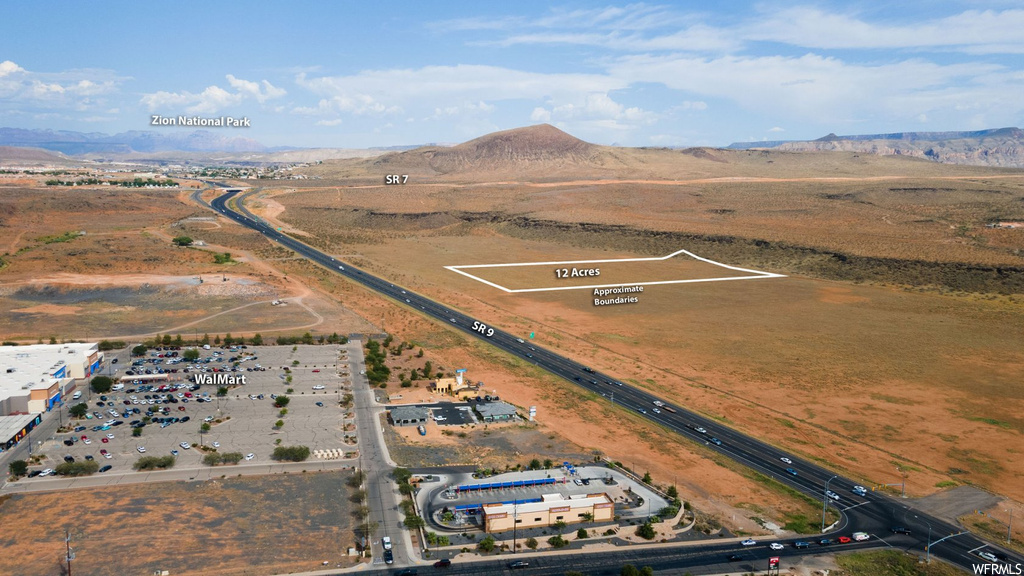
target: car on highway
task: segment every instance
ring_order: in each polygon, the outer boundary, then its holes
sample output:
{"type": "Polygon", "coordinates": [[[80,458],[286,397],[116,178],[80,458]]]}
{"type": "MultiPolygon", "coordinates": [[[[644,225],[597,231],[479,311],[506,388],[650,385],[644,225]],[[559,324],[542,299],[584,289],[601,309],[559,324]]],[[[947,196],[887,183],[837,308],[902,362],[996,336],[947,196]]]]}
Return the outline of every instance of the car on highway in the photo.
{"type": "Polygon", "coordinates": [[[799,549],[809,548],[810,547],[810,543],[806,541],[796,541],[793,543],[793,547],[799,549]]]}
{"type": "Polygon", "coordinates": [[[445,558],[440,560],[436,561],[433,566],[437,569],[446,568],[450,567],[452,563],[450,559],[445,558]]]}
{"type": "Polygon", "coordinates": [[[741,542],[741,545],[746,546],[753,546],[757,544],[756,540],[750,539],[746,539],[741,542]]]}
{"type": "Polygon", "coordinates": [[[836,493],[832,491],[826,491],[826,495],[833,500],[837,500],[836,501],[840,500],[840,496],[836,493]]]}
{"type": "Polygon", "coordinates": [[[851,542],[852,541],[850,537],[844,536],[838,536],[837,540],[839,544],[847,544],[851,542]]]}
{"type": "Polygon", "coordinates": [[[720,446],[722,445],[722,441],[715,437],[711,437],[713,438],[710,438],[710,442],[718,446],[720,446]]]}
{"type": "Polygon", "coordinates": [[[781,457],[780,459],[783,463],[787,464],[791,464],[793,463],[791,459],[787,457],[781,457]]]}
{"type": "Polygon", "coordinates": [[[786,472],[794,476],[796,476],[799,474],[798,473],[795,469],[791,468],[786,468],[786,472]]]}
{"type": "Polygon", "coordinates": [[[835,542],[831,539],[827,538],[823,538],[818,541],[819,546],[829,546],[833,544],[835,542]]]}
{"type": "Polygon", "coordinates": [[[727,557],[728,562],[737,562],[742,560],[741,556],[737,554],[732,554],[727,557]]]}
{"type": "Polygon", "coordinates": [[[529,562],[524,560],[513,561],[508,563],[508,569],[521,569],[529,567],[529,562]]]}
{"type": "Polygon", "coordinates": [[[855,532],[852,536],[855,541],[865,541],[869,539],[870,537],[867,533],[863,532],[855,532]]]}
{"type": "Polygon", "coordinates": [[[911,530],[905,527],[901,526],[894,526],[890,528],[891,532],[895,534],[902,534],[909,535],[911,534],[911,530]]]}
{"type": "Polygon", "coordinates": [[[978,552],[978,556],[993,563],[997,563],[998,559],[995,555],[989,552],[985,551],[980,551],[982,552],[978,552]]]}
{"type": "Polygon", "coordinates": [[[775,550],[783,550],[784,546],[780,543],[776,542],[774,542],[769,545],[770,549],[775,550]]]}
{"type": "Polygon", "coordinates": [[[450,318],[450,322],[454,324],[457,324],[457,322],[455,318],[450,318]]]}
{"type": "Polygon", "coordinates": [[[868,490],[864,487],[859,485],[855,485],[851,490],[851,492],[857,495],[862,496],[866,496],[868,490]]]}

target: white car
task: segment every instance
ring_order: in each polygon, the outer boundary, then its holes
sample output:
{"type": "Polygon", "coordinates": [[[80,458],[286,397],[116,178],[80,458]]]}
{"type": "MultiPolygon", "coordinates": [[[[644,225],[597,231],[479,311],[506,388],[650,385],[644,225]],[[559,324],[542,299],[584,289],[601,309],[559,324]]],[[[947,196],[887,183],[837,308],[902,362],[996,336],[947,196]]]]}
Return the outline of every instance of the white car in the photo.
{"type": "Polygon", "coordinates": [[[39,475],[40,477],[47,476],[55,474],[54,473],[53,469],[44,469],[39,475]]]}
{"type": "Polygon", "coordinates": [[[756,540],[751,539],[747,539],[743,541],[740,543],[744,546],[753,546],[757,544],[756,540]]]}
{"type": "Polygon", "coordinates": [[[792,460],[790,458],[786,457],[781,457],[780,460],[785,463],[788,464],[792,464],[792,460]]]}
{"type": "Polygon", "coordinates": [[[214,417],[212,416],[208,416],[204,418],[204,422],[210,422],[214,420],[214,417]]]}
{"type": "Polygon", "coordinates": [[[837,501],[840,500],[840,496],[836,493],[832,491],[828,491],[827,490],[826,495],[830,498],[837,501]]]}
{"type": "Polygon", "coordinates": [[[109,439],[114,439],[115,437],[116,436],[112,433],[109,433],[105,436],[109,439]]]}
{"type": "Polygon", "coordinates": [[[783,544],[776,542],[774,542],[770,544],[770,548],[773,550],[783,550],[785,545],[781,545],[783,544]]]}
{"type": "Polygon", "coordinates": [[[321,390],[325,389],[325,386],[323,385],[316,385],[311,389],[316,390],[321,390]]]}
{"type": "Polygon", "coordinates": [[[255,457],[254,453],[250,453],[245,456],[245,460],[249,461],[254,459],[255,457]]]}
{"type": "Polygon", "coordinates": [[[218,448],[220,447],[220,443],[215,441],[215,442],[212,443],[212,445],[214,448],[218,448]]]}
{"type": "Polygon", "coordinates": [[[852,493],[862,496],[866,496],[868,490],[864,487],[859,485],[855,485],[851,490],[852,493]]]}
{"type": "Polygon", "coordinates": [[[387,550],[391,550],[392,548],[392,543],[390,537],[383,537],[382,540],[382,544],[384,549],[387,550]]]}
{"type": "Polygon", "coordinates": [[[138,445],[137,450],[140,453],[144,453],[146,452],[146,448],[143,446],[139,446],[138,445]]]}
{"type": "Polygon", "coordinates": [[[998,558],[993,554],[989,552],[985,551],[980,551],[982,552],[978,552],[978,556],[984,559],[994,563],[998,563],[998,558]]]}
{"type": "Polygon", "coordinates": [[[863,532],[855,532],[852,536],[855,541],[865,541],[869,539],[870,537],[867,533],[863,532]]]}
{"type": "Polygon", "coordinates": [[[88,445],[92,443],[91,439],[87,438],[86,437],[83,441],[84,444],[88,445]]]}
{"type": "Polygon", "coordinates": [[[179,445],[181,448],[186,450],[190,449],[190,445],[189,444],[185,442],[181,442],[179,445]]]}
{"type": "Polygon", "coordinates": [[[111,459],[112,457],[112,455],[108,452],[104,452],[102,455],[103,457],[107,459],[111,459]]]}

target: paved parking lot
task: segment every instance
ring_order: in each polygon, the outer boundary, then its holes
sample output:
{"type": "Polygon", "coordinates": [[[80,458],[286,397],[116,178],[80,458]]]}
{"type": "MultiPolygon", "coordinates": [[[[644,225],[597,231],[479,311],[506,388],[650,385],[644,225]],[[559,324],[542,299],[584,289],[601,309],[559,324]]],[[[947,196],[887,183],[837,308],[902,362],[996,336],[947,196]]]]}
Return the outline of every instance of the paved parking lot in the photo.
{"type": "MultiPolygon", "coordinates": [[[[100,400],[100,395],[86,393],[80,401],[88,402],[90,413],[99,413],[101,417],[75,422],[87,429],[71,434],[58,434],[55,439],[45,442],[37,452],[46,453],[47,461],[31,469],[54,468],[66,454],[80,460],[89,454],[102,465],[112,465],[111,473],[128,471],[142,454],[137,449],[144,446],[146,455],[163,456],[178,451],[176,468],[201,467],[202,452],[191,444],[218,445],[218,452],[240,452],[244,455],[253,454],[252,463],[269,462],[274,446],[305,445],[311,450],[332,449],[354,451],[357,447],[344,443],[344,411],[339,406],[340,397],[350,390],[347,356],[341,346],[299,346],[251,347],[235,352],[220,349],[202,350],[201,359],[216,358],[204,367],[220,367],[232,356],[248,353],[258,358],[239,364],[241,370],[230,374],[246,376],[246,384],[230,388],[228,395],[222,398],[216,396],[218,385],[203,384],[196,391],[174,390],[177,403],[160,401],[150,405],[145,397],[163,393],[153,391],[139,392],[129,382],[122,391],[106,394],[107,401],[100,400]],[[141,437],[133,437],[130,422],[142,418],[150,406],[169,408],[165,417],[190,418],[187,422],[174,423],[162,428],[157,422],[145,425],[141,437]],[[293,391],[286,416],[280,416],[271,395],[284,395],[290,387],[293,391]],[[112,419],[122,420],[124,424],[102,431],[92,431],[93,427],[112,419]],[[206,418],[211,420],[211,430],[201,435],[200,428],[206,418]],[[72,446],[65,446],[62,441],[72,435],[80,439],[72,446]],[[141,414],[124,415],[124,409],[138,409],[141,414]],[[197,395],[212,398],[211,402],[197,402],[197,395]],[[244,371],[257,365],[264,367],[266,371],[244,371]],[[106,411],[116,408],[121,413],[114,418],[106,411]],[[112,457],[104,459],[99,450],[107,450],[112,457]],[[274,425],[279,419],[285,422],[279,429],[274,425]],[[84,435],[90,440],[89,445],[80,438],[84,435]],[[213,352],[222,352],[224,356],[214,357],[213,352]],[[182,449],[181,442],[191,447],[182,449]],[[193,398],[183,397],[187,391],[193,398]]],[[[194,373],[181,373],[187,362],[172,365],[180,371],[171,375],[170,384],[187,383],[194,373]]],[[[120,370],[114,377],[122,376],[131,363],[123,351],[112,368],[120,370]]]]}

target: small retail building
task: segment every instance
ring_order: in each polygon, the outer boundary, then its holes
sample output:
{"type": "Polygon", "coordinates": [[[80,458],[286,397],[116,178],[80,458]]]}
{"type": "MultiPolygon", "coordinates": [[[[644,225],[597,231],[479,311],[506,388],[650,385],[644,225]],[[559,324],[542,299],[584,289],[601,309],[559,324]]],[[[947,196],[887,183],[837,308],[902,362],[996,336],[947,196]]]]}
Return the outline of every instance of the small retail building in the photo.
{"type": "Polygon", "coordinates": [[[426,423],[429,415],[428,408],[417,406],[397,406],[388,411],[389,419],[392,425],[399,426],[419,425],[426,423]]]}
{"type": "Polygon", "coordinates": [[[476,396],[480,388],[480,384],[474,384],[467,382],[464,378],[464,372],[459,370],[454,378],[441,378],[437,380],[431,385],[434,392],[438,394],[442,394],[460,397],[465,396],[476,396]]]}
{"type": "Polygon", "coordinates": [[[7,451],[15,446],[35,427],[42,422],[42,414],[26,414],[28,415],[4,416],[0,416],[0,452],[7,451]]]}
{"type": "Polygon", "coordinates": [[[515,418],[517,411],[516,407],[503,401],[493,402],[479,403],[475,406],[483,422],[496,422],[509,421],[515,418]]]}
{"type": "Polygon", "coordinates": [[[518,529],[551,526],[561,521],[570,524],[582,522],[608,522],[614,519],[614,503],[606,493],[574,495],[567,497],[557,494],[544,494],[540,501],[531,502],[483,504],[482,509],[485,532],[499,532],[512,530],[514,526],[518,529]]]}

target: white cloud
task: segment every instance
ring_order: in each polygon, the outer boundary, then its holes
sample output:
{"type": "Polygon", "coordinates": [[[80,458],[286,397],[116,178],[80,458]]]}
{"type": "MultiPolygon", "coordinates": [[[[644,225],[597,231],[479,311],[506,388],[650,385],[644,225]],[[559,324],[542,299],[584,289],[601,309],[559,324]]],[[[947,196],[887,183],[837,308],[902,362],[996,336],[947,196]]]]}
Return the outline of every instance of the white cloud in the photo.
{"type": "Polygon", "coordinates": [[[778,133],[783,132],[786,130],[784,128],[777,126],[776,126],[769,129],[768,132],[774,133],[778,133]]]}
{"type": "Polygon", "coordinates": [[[90,110],[105,105],[106,97],[118,91],[119,84],[126,78],[118,77],[109,70],[89,69],[70,70],[58,72],[39,72],[27,70],[9,60],[0,62],[0,109],[12,110],[15,106],[31,109],[51,109],[90,110]]]}
{"type": "Polygon", "coordinates": [[[215,85],[206,88],[199,94],[186,91],[176,92],[160,91],[144,95],[140,101],[151,111],[183,109],[188,114],[211,114],[240,104],[247,99],[252,99],[262,104],[268,100],[284,96],[287,92],[283,89],[274,86],[266,80],[259,83],[238,78],[229,73],[226,77],[229,84],[237,92],[232,92],[215,85]]]}
{"type": "Polygon", "coordinates": [[[958,50],[974,54],[991,53],[1024,54],[1024,10],[1016,9],[997,11],[992,10],[980,11],[972,10],[949,16],[901,25],[878,24],[865,21],[849,14],[830,13],[815,7],[794,7],[774,12],[767,18],[759,18],[756,24],[747,25],[741,33],[747,40],[774,41],[804,47],[830,49],[931,48],[946,50],[958,50]]]}
{"type": "Polygon", "coordinates": [[[536,107],[532,112],[530,118],[532,122],[538,122],[547,123],[551,121],[551,112],[541,107],[536,107]]]}
{"type": "Polygon", "coordinates": [[[226,77],[230,85],[240,93],[253,98],[262,104],[267,100],[281,97],[287,94],[286,90],[274,86],[264,79],[261,83],[239,79],[229,73],[226,77]]]}
{"type": "Polygon", "coordinates": [[[22,72],[25,72],[25,70],[12,61],[7,60],[7,61],[0,62],[0,79],[11,74],[22,72]]]}
{"type": "Polygon", "coordinates": [[[316,125],[321,126],[327,126],[331,127],[340,125],[343,123],[342,119],[335,118],[337,119],[325,120],[320,120],[316,122],[316,125]]]}

